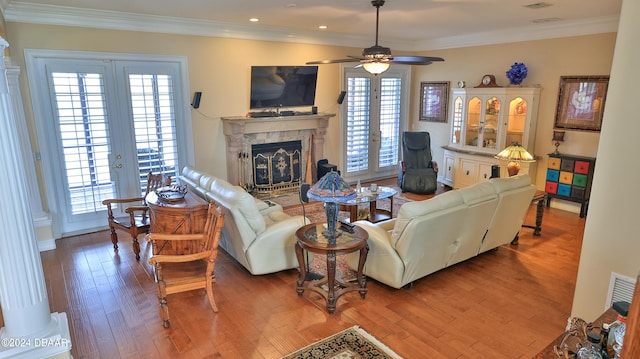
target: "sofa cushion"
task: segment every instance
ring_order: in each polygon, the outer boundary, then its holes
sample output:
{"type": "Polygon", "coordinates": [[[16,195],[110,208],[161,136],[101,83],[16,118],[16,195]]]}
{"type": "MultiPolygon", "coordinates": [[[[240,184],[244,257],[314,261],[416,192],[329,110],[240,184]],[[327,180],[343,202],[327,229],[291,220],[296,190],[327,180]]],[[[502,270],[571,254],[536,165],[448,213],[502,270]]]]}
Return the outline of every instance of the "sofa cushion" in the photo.
{"type": "MultiPolygon", "coordinates": [[[[239,187],[218,178],[214,178],[208,188],[208,196],[215,200],[217,196],[228,205],[228,209],[232,211],[238,211],[257,235],[265,231],[266,225],[263,217],[259,211],[254,197],[239,187]]],[[[207,176],[204,174],[203,178],[207,176]]],[[[203,181],[201,177],[201,182],[203,181]]]]}
{"type": "Polygon", "coordinates": [[[433,198],[421,201],[409,202],[405,203],[401,206],[396,219],[391,238],[394,247],[402,235],[406,227],[414,218],[426,215],[428,214],[464,204],[463,196],[458,191],[450,191],[433,198]]]}
{"type": "Polygon", "coordinates": [[[199,172],[190,167],[186,166],[185,166],[182,171],[182,176],[191,182],[195,186],[199,184],[200,177],[203,175],[199,172]]]}
{"type": "Polygon", "coordinates": [[[211,185],[215,179],[217,178],[210,175],[204,174],[200,177],[199,183],[199,187],[204,191],[208,191],[210,189],[211,185]]]}
{"type": "Polygon", "coordinates": [[[493,199],[497,198],[496,190],[493,184],[487,182],[483,182],[476,185],[459,189],[459,191],[463,198],[465,204],[471,206],[493,199]]]}
{"type": "Polygon", "coordinates": [[[531,184],[531,177],[527,174],[521,174],[506,178],[495,178],[488,180],[494,187],[496,192],[498,193],[514,189],[516,188],[525,187],[531,184]]]}

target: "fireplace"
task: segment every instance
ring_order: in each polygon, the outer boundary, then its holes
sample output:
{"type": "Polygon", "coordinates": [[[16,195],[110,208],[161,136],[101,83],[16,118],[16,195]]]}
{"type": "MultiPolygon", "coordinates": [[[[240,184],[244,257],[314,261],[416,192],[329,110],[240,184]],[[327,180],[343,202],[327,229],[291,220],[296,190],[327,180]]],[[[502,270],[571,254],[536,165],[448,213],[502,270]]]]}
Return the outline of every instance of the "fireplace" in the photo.
{"type": "Polygon", "coordinates": [[[260,144],[252,144],[251,149],[252,154],[251,158],[253,177],[253,181],[252,192],[259,198],[272,196],[286,193],[297,192],[302,179],[302,142],[299,140],[260,144]]]}
{"type": "MultiPolygon", "coordinates": [[[[255,192],[259,183],[261,187],[260,193],[256,193],[261,197],[270,197],[288,191],[297,191],[301,182],[310,182],[314,175],[315,166],[310,166],[316,159],[324,158],[324,138],[330,119],[335,114],[316,114],[312,115],[290,116],[268,118],[222,117],[224,135],[226,140],[227,172],[227,178],[230,183],[241,186],[251,192],[255,192]],[[266,164],[267,155],[259,157],[260,175],[262,179],[255,180],[258,173],[254,173],[253,167],[254,157],[254,145],[271,145],[275,143],[287,143],[296,141],[301,143],[299,151],[291,157],[294,170],[286,170],[281,173],[281,169],[286,168],[288,156],[296,151],[289,148],[284,148],[286,153],[276,158],[277,162],[273,165],[266,164]],[[268,171],[277,176],[269,180],[263,176],[268,171]],[[271,183],[271,193],[262,186],[270,186],[266,183],[271,183]]],[[[280,146],[272,152],[279,151],[280,146]]]]}

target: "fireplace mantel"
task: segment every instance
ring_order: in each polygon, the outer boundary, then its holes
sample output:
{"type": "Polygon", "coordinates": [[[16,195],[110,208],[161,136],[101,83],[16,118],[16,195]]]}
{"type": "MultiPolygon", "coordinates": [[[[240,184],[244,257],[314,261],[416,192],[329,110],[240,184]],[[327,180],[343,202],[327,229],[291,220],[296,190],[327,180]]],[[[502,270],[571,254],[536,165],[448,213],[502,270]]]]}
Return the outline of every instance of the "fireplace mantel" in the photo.
{"type": "MultiPolygon", "coordinates": [[[[240,185],[238,159],[242,153],[246,153],[251,144],[269,142],[267,136],[279,133],[280,140],[287,139],[302,139],[301,133],[306,136],[313,135],[312,155],[315,160],[324,158],[324,138],[330,119],[336,115],[323,113],[312,115],[290,116],[255,118],[238,116],[232,117],[222,117],[223,127],[223,132],[225,136],[227,153],[227,178],[230,183],[240,185]]],[[[306,160],[306,153],[304,153],[304,160],[306,160]]]]}

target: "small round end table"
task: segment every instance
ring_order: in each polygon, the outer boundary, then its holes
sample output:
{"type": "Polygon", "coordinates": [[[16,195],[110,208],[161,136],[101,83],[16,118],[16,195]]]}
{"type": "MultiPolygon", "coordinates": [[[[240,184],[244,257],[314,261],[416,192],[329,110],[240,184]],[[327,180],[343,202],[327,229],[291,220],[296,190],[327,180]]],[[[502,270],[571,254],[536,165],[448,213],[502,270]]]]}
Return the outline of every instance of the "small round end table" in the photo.
{"type": "Polygon", "coordinates": [[[331,314],[335,312],[337,299],[345,293],[358,290],[363,300],[367,292],[366,281],[363,270],[369,248],[367,244],[368,234],[364,229],[355,225],[351,231],[340,229],[341,235],[331,241],[322,234],[326,227],[326,223],[312,223],[299,228],[296,232],[297,241],[295,248],[300,270],[296,288],[297,294],[301,296],[306,288],[320,294],[326,301],[327,311],[331,314]],[[356,283],[345,283],[335,279],[336,265],[336,255],[351,253],[356,251],[360,251],[356,283]],[[304,250],[314,253],[326,255],[327,267],[327,274],[324,279],[311,281],[307,280],[307,275],[304,250]]]}

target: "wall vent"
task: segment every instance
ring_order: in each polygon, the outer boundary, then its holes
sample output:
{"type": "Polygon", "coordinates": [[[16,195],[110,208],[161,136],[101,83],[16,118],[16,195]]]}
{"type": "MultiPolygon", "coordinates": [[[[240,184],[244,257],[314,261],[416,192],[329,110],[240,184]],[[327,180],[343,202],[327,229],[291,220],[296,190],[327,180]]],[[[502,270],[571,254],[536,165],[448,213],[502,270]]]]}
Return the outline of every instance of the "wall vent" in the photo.
{"type": "Polygon", "coordinates": [[[542,2],[537,2],[539,3],[534,3],[526,5],[523,6],[530,9],[538,9],[545,8],[553,5],[548,3],[542,2]]]}
{"type": "Polygon", "coordinates": [[[636,283],[635,279],[613,272],[612,271],[610,282],[606,303],[604,309],[606,310],[611,307],[614,302],[619,301],[626,301],[630,303],[632,299],[636,283]]]}

